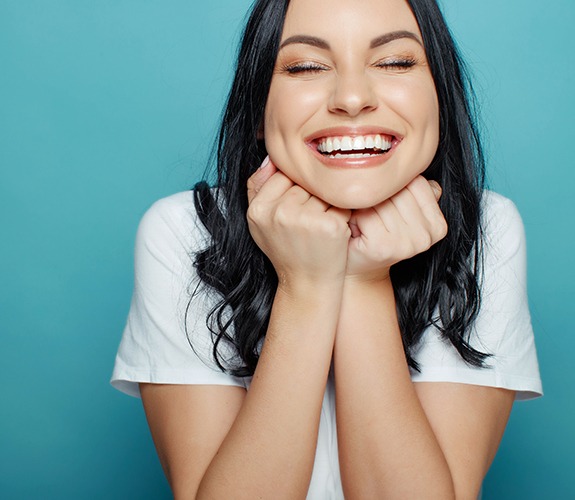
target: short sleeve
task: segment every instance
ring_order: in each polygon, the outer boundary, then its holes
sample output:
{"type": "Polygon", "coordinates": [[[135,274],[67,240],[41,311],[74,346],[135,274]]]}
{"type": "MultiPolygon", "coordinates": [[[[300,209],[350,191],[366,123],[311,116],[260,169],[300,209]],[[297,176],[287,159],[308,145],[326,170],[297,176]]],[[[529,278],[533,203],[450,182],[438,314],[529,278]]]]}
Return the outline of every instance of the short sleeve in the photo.
{"type": "Polygon", "coordinates": [[[200,293],[190,293],[198,288],[199,280],[193,266],[193,253],[206,245],[207,239],[206,233],[198,220],[194,207],[192,191],[176,194],[158,201],[143,216],[138,229],[135,247],[135,275],[133,295],[127,321],[116,357],[111,383],[115,388],[132,396],[139,396],[139,383],[228,385],[245,386],[243,379],[230,376],[218,369],[212,357],[212,338],[206,324],[206,317],[215,303],[213,298],[199,287],[200,293]]]}
{"type": "Polygon", "coordinates": [[[493,192],[486,192],[483,201],[483,274],[481,286],[481,308],[470,335],[470,342],[473,347],[491,355],[486,361],[488,368],[476,368],[465,363],[452,345],[441,338],[437,329],[431,326],[424,334],[422,343],[415,356],[421,367],[421,373],[412,372],[412,380],[416,382],[456,382],[510,389],[516,391],[516,400],[529,399],[542,395],[542,389],[534,337],[528,305],[526,275],[526,244],[522,220],[514,204],[509,200],[493,192]]]}

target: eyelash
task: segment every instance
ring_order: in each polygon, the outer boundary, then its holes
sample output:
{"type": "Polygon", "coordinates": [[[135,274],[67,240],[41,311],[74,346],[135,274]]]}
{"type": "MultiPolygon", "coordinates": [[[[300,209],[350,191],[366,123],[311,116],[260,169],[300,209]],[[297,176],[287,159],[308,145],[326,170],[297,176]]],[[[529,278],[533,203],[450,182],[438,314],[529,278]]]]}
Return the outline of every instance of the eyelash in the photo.
{"type": "MultiPolygon", "coordinates": [[[[281,69],[288,74],[295,75],[301,73],[318,73],[327,70],[326,67],[316,63],[310,62],[303,62],[290,65],[286,65],[281,69]]],[[[413,58],[405,58],[403,59],[398,59],[381,61],[375,64],[375,66],[384,69],[396,70],[408,69],[416,65],[417,61],[413,58]]]]}
{"type": "Polygon", "coordinates": [[[403,59],[386,60],[378,62],[375,66],[385,69],[408,69],[416,65],[417,61],[413,58],[405,58],[403,59]]]}
{"type": "Polygon", "coordinates": [[[282,70],[289,74],[296,74],[305,72],[310,73],[318,73],[327,69],[327,68],[323,66],[316,63],[308,62],[301,63],[296,63],[291,65],[287,65],[282,68],[282,70]]]}

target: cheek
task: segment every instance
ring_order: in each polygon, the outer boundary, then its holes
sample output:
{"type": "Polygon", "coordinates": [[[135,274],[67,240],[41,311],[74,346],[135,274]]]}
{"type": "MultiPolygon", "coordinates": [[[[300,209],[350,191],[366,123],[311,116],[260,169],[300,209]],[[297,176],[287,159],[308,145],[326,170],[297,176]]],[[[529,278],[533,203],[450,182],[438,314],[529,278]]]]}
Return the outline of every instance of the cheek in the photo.
{"type": "Polygon", "coordinates": [[[418,132],[425,133],[436,134],[439,126],[439,115],[437,97],[433,84],[426,81],[415,80],[395,85],[391,85],[387,88],[383,98],[393,110],[405,120],[410,126],[418,132]]]}
{"type": "Polygon", "coordinates": [[[421,118],[425,121],[425,134],[424,138],[425,148],[428,152],[428,159],[430,164],[437,151],[439,144],[440,131],[439,108],[437,97],[437,95],[434,89],[427,91],[427,95],[424,103],[421,103],[422,108],[426,109],[425,115],[421,118]]]}
{"type": "Polygon", "coordinates": [[[280,170],[298,184],[305,185],[305,175],[302,169],[307,159],[307,146],[304,141],[305,137],[310,133],[311,128],[308,124],[326,100],[323,94],[325,90],[312,83],[294,85],[289,82],[282,82],[278,84],[272,84],[266,105],[263,132],[267,152],[272,160],[280,170]]]}
{"type": "Polygon", "coordinates": [[[322,103],[325,103],[325,86],[314,82],[280,82],[276,83],[272,82],[265,110],[265,131],[270,137],[278,133],[285,135],[298,133],[306,123],[321,107],[322,103]]]}
{"type": "Polygon", "coordinates": [[[431,90],[423,88],[419,94],[419,98],[414,100],[413,117],[413,126],[420,129],[418,136],[419,146],[418,156],[421,163],[419,170],[420,174],[428,168],[436,154],[439,144],[439,111],[436,94],[434,89],[431,90]]]}
{"type": "MultiPolygon", "coordinates": [[[[268,101],[265,112],[263,133],[266,149],[272,160],[276,165],[280,165],[285,156],[286,144],[285,140],[287,124],[285,123],[286,111],[285,107],[281,105],[281,100],[277,101],[268,101]]],[[[287,117],[289,119],[289,112],[287,117]]]]}
{"type": "Polygon", "coordinates": [[[409,132],[412,136],[412,143],[414,147],[412,151],[415,156],[414,160],[419,174],[423,172],[431,163],[437,151],[439,143],[439,108],[434,85],[420,83],[396,89],[394,104],[410,128],[409,132]]]}
{"type": "Polygon", "coordinates": [[[425,117],[427,121],[428,130],[430,135],[434,140],[437,146],[439,139],[439,107],[437,95],[434,87],[430,89],[429,86],[425,92],[422,88],[421,97],[423,102],[421,103],[422,109],[426,109],[425,113],[425,117]]]}

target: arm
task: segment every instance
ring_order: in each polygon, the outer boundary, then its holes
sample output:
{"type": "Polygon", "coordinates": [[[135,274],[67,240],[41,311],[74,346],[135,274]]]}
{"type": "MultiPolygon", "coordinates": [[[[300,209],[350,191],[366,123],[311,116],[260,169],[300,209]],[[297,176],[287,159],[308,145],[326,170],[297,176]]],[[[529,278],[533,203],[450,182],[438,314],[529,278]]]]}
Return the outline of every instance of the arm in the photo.
{"type": "Polygon", "coordinates": [[[404,354],[397,319],[393,289],[387,272],[391,264],[422,251],[443,237],[446,229],[429,185],[420,178],[377,210],[356,214],[356,236],[350,244],[348,270],[334,352],[338,433],[342,479],[347,498],[450,498],[475,499],[502,435],[513,400],[513,392],[469,385],[432,383],[412,384],[404,354]],[[390,255],[372,254],[372,249],[382,247],[390,249],[390,255]]]}
{"type": "Polygon", "coordinates": [[[342,476],[347,498],[369,498],[381,495],[387,498],[448,498],[475,499],[501,439],[513,400],[513,391],[462,384],[438,383],[412,384],[403,350],[395,310],[393,292],[390,282],[357,288],[346,284],[340,323],[336,340],[334,361],[335,365],[339,447],[342,476]]]}
{"type": "Polygon", "coordinates": [[[337,311],[330,311],[338,303],[324,299],[323,304],[313,298],[315,294],[293,298],[280,292],[275,300],[268,334],[249,392],[240,387],[142,385],[142,397],[148,421],[161,462],[176,498],[305,498],[312,472],[322,399],[330,363],[335,321],[330,324],[328,318],[337,316],[337,311]]]}
{"type": "Polygon", "coordinates": [[[245,389],[236,386],[196,385],[172,385],[140,383],[140,391],[148,423],[160,461],[175,498],[194,498],[194,494],[209,464],[228,432],[245,399],[245,389]]]}
{"type": "Polygon", "coordinates": [[[274,170],[272,165],[255,173],[250,185],[250,229],[257,243],[272,260],[280,281],[274,302],[268,330],[258,365],[248,393],[239,388],[203,387],[142,386],[142,396],[156,445],[176,498],[302,498],[306,496],[313,467],[322,400],[330,364],[342,293],[349,231],[346,212],[328,208],[322,201],[312,197],[280,173],[272,176],[274,170]]]}

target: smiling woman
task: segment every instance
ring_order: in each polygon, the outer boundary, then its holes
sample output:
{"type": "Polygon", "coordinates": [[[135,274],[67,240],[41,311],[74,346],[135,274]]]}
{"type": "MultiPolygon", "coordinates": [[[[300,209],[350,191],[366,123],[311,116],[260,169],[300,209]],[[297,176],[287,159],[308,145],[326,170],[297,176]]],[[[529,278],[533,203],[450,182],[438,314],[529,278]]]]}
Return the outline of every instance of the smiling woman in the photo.
{"type": "Polygon", "coordinates": [[[136,282],[131,310],[117,358],[112,384],[131,395],[141,395],[156,448],[176,498],[463,498],[475,499],[502,437],[514,399],[528,399],[542,393],[526,296],[524,239],[521,220],[511,201],[482,189],[483,160],[468,95],[464,69],[435,0],[258,0],[247,23],[218,143],[218,186],[199,183],[192,192],[180,193],[155,203],[141,222],[136,247],[136,282]]]}
{"type": "Polygon", "coordinates": [[[358,7],[346,2],[334,9],[330,2],[311,2],[292,5],[285,22],[280,48],[266,106],[264,131],[267,149],[277,166],[296,183],[311,193],[335,206],[356,209],[374,206],[395,194],[429,166],[437,150],[439,133],[439,114],[435,87],[416,20],[405,2],[370,2],[361,7],[372,14],[358,13],[358,7]]]}

